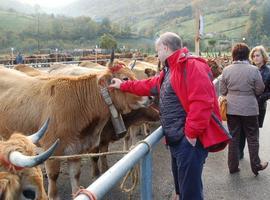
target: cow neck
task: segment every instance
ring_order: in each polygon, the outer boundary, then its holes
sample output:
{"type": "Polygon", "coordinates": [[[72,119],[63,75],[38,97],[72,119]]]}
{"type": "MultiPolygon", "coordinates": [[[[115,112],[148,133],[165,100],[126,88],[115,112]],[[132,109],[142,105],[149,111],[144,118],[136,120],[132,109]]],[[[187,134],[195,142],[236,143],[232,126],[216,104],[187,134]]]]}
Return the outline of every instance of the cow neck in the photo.
{"type": "Polygon", "coordinates": [[[8,171],[10,172],[14,172],[19,171],[25,168],[22,167],[16,166],[12,164],[4,158],[6,157],[1,154],[0,155],[0,169],[3,168],[8,171]]]}
{"type": "Polygon", "coordinates": [[[116,135],[121,135],[127,131],[123,120],[121,114],[119,113],[118,112],[113,103],[111,98],[107,87],[104,87],[100,89],[101,91],[101,95],[103,98],[109,109],[111,115],[111,119],[116,135]]]}

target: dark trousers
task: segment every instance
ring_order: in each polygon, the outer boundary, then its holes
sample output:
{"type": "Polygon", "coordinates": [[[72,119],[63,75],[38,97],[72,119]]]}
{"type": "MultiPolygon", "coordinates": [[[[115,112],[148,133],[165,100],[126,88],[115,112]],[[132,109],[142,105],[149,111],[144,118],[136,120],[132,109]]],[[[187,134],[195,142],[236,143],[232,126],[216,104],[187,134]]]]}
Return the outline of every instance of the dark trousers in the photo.
{"type": "MultiPolygon", "coordinates": [[[[262,128],[263,127],[264,117],[265,119],[266,109],[264,108],[259,108],[259,114],[258,118],[259,128],[262,128]]],[[[240,137],[239,147],[240,155],[243,154],[245,146],[245,143],[246,139],[245,134],[241,134],[240,137]]],[[[242,131],[241,133],[243,133],[242,131]]]]}
{"type": "Polygon", "coordinates": [[[234,171],[238,169],[239,163],[239,146],[240,136],[243,135],[247,138],[249,153],[251,163],[251,169],[255,174],[260,166],[259,149],[259,130],[258,117],[256,116],[245,116],[231,115],[227,115],[227,122],[229,130],[233,138],[229,144],[228,159],[228,166],[230,171],[234,171]]]}
{"type": "Polygon", "coordinates": [[[170,146],[172,170],[174,179],[176,194],[179,194],[179,200],[203,200],[203,196],[202,173],[203,167],[206,158],[208,154],[208,151],[204,149],[198,139],[194,148],[187,140],[184,136],[183,139],[177,144],[173,146],[170,146]]]}

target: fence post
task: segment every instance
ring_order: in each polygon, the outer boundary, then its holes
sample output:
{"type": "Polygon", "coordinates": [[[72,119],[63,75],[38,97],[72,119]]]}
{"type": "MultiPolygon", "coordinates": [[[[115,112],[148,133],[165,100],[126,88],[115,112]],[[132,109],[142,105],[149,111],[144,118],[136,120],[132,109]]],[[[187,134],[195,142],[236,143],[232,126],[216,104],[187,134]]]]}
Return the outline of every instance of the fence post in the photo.
{"type": "Polygon", "coordinates": [[[141,161],[140,166],[141,164],[140,171],[140,186],[141,200],[152,200],[152,156],[150,150],[141,161]]]}

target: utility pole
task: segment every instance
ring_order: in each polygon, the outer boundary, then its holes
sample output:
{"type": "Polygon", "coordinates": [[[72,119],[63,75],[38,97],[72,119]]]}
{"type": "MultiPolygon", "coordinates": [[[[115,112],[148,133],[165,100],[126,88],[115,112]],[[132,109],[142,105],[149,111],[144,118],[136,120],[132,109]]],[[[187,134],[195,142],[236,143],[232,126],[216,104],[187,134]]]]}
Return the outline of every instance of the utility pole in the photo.
{"type": "Polygon", "coordinates": [[[195,21],[195,54],[198,55],[199,55],[199,47],[200,49],[199,45],[200,41],[199,34],[199,16],[196,8],[195,21]]]}
{"type": "Polygon", "coordinates": [[[195,53],[198,57],[199,56],[200,50],[200,13],[198,8],[196,8],[195,15],[195,53]]]}
{"type": "Polygon", "coordinates": [[[201,37],[203,34],[203,17],[201,15],[200,9],[200,5],[202,2],[202,0],[192,0],[192,5],[194,13],[195,21],[195,34],[194,38],[195,46],[195,54],[199,56],[200,52],[200,41],[201,37]]]}

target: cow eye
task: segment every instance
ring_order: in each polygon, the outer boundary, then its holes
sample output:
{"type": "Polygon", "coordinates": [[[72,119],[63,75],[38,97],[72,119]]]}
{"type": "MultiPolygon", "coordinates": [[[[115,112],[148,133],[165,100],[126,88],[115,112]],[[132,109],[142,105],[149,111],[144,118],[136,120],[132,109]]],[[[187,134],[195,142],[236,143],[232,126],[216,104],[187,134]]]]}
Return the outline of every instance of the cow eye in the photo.
{"type": "Polygon", "coordinates": [[[27,199],[29,199],[34,200],[36,197],[36,192],[34,190],[30,189],[27,189],[23,190],[23,196],[27,199]]]}
{"type": "Polygon", "coordinates": [[[128,81],[130,79],[128,77],[124,77],[123,79],[124,81],[128,81]]]}

